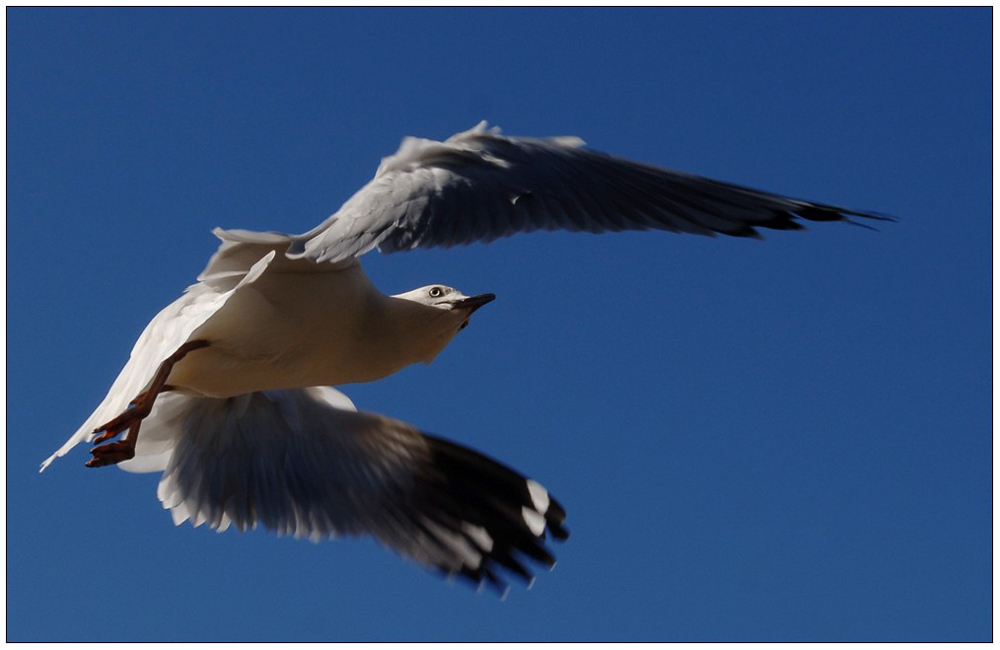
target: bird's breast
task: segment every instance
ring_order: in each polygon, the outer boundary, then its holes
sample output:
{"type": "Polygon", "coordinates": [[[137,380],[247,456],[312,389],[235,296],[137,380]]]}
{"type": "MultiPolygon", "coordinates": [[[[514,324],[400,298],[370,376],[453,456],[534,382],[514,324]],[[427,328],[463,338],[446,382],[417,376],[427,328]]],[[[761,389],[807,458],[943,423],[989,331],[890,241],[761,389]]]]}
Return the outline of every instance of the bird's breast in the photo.
{"type": "Polygon", "coordinates": [[[208,340],[209,346],[191,353],[175,366],[168,380],[169,385],[216,397],[226,397],[253,391],[297,388],[369,381],[383,377],[410,363],[386,333],[383,313],[378,307],[384,296],[373,287],[359,266],[347,270],[325,273],[265,273],[256,281],[238,289],[218,311],[189,338],[208,340]]]}

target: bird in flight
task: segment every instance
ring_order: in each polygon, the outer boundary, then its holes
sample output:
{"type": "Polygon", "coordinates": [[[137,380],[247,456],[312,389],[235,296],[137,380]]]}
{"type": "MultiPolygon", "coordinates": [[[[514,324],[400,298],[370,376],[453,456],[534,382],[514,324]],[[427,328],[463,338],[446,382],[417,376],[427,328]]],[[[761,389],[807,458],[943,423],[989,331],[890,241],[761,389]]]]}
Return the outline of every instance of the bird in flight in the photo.
{"type": "Polygon", "coordinates": [[[521,232],[560,229],[591,232],[652,229],[695,234],[759,238],[759,229],[797,230],[804,221],[845,221],[858,224],[892,217],[787,197],[638,163],[587,150],[577,137],[534,139],[503,136],[484,122],[443,142],[407,137],[395,154],[382,160],[373,179],[314,229],[302,234],[215,229],[221,244],[193,285],[148,324],[106,397],[72,437],[42,464],[42,470],[81,442],[92,442],[90,468],[118,464],[125,470],[163,472],[158,495],[178,523],[185,520],[219,529],[262,526],[279,532],[315,537],[368,533],[403,555],[443,572],[502,587],[498,566],[530,580],[518,553],[549,566],[555,561],[542,542],[546,534],[565,539],[564,510],[541,485],[476,452],[419,432],[403,422],[355,410],[349,400],[329,386],[381,379],[412,363],[432,361],[494,294],[466,295],[445,285],[430,285],[392,296],[381,293],[365,275],[358,259],[374,248],[384,253],[489,241],[521,232]]]}

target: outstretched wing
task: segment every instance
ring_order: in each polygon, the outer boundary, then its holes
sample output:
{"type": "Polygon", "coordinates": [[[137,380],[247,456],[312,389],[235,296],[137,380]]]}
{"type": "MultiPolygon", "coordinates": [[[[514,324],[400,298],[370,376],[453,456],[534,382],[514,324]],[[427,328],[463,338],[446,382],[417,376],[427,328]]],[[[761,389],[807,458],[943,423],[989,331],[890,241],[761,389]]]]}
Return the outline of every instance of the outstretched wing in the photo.
{"type": "Polygon", "coordinates": [[[288,257],[303,257],[315,262],[341,261],[364,254],[376,247],[383,253],[492,240],[519,232],[562,229],[593,232],[655,229],[711,235],[758,237],[757,228],[800,229],[799,220],[892,219],[883,215],[795,199],[642,164],[583,149],[580,138],[533,139],[504,137],[484,123],[442,142],[413,138],[405,139],[396,155],[383,160],[374,178],[317,228],[293,238],[288,257]]]}
{"type": "Polygon", "coordinates": [[[137,471],[165,470],[157,493],[178,524],[184,521],[217,529],[262,527],[279,533],[316,539],[369,533],[402,555],[441,572],[504,587],[500,566],[528,581],[532,577],[526,558],[551,567],[555,560],[543,543],[547,531],[559,540],[566,537],[563,508],[537,483],[470,449],[422,433],[404,423],[378,415],[350,410],[350,402],[332,387],[254,393],[221,400],[165,393],[143,426],[135,459],[120,466],[137,471]]]}

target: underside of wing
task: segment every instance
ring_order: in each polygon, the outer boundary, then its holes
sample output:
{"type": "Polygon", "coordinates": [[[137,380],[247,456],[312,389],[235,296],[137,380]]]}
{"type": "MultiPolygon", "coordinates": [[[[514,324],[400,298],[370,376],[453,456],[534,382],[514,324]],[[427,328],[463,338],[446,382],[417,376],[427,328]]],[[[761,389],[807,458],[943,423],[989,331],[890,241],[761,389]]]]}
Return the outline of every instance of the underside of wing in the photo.
{"type": "Polygon", "coordinates": [[[376,248],[387,253],[422,247],[441,247],[491,240],[521,232],[560,229],[591,232],[655,229],[704,235],[759,236],[757,228],[801,229],[800,221],[883,220],[891,218],[878,214],[800,200],[642,164],[583,149],[579,138],[526,139],[505,137],[484,124],[442,142],[407,137],[397,154],[383,161],[374,179],[351,198],[335,214],[310,232],[292,238],[288,256],[320,262],[350,259],[376,248]]]}
{"type": "Polygon", "coordinates": [[[317,540],[342,535],[369,534],[400,554],[434,570],[503,588],[502,569],[529,581],[531,577],[529,559],[551,567],[555,561],[544,545],[546,531],[561,539],[567,535],[561,524],[566,513],[539,484],[476,452],[422,433],[399,421],[343,408],[331,387],[257,393],[222,399],[190,397],[182,413],[171,410],[173,433],[158,432],[145,451],[164,459],[164,440],[173,440],[158,494],[177,524],[186,521],[220,530],[263,527],[274,532],[317,540]]]}

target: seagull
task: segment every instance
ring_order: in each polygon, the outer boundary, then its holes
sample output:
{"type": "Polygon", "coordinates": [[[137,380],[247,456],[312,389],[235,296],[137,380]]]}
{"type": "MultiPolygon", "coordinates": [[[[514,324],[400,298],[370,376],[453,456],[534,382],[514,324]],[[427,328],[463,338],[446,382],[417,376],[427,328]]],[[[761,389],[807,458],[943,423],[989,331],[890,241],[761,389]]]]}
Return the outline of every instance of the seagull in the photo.
{"type": "MultiPolygon", "coordinates": [[[[90,468],[136,460],[140,427],[161,400],[179,400],[199,414],[211,404],[227,404],[232,413],[276,419],[276,412],[314,415],[310,431],[327,423],[329,449],[318,458],[330,458],[338,436],[386,438],[361,424],[370,416],[332,414],[324,387],[378,380],[416,362],[430,363],[494,294],[467,295],[444,285],[430,285],[392,296],[382,294],[365,275],[358,258],[373,250],[388,253],[489,241],[521,232],[561,229],[590,232],[655,229],[681,233],[759,238],[759,229],[799,230],[803,221],[843,221],[859,225],[893,217],[792,198],[639,163],[588,150],[576,136],[539,139],[504,136],[485,122],[442,142],[408,136],[395,154],[382,160],[373,179],[323,222],[304,234],[214,229],[221,244],[193,285],[149,322],[105,398],[72,437],[42,464],[41,470],[82,442],[92,442],[90,468]]],[[[199,499],[177,507],[222,528],[229,521],[250,525],[253,516],[231,512],[209,499],[207,516],[199,499]]],[[[179,439],[228,436],[229,420],[220,415],[205,420],[179,439]]],[[[208,465],[255,471],[246,454],[230,456],[220,448],[208,465]]],[[[167,484],[184,484],[181,475],[208,471],[177,461],[163,475],[167,484]]],[[[344,459],[330,467],[331,474],[364,470],[375,459],[370,455],[350,469],[344,459]]],[[[262,425],[242,424],[238,440],[266,436],[262,425]]],[[[293,464],[284,480],[294,485],[299,468],[293,464]]],[[[399,527],[397,534],[417,535],[414,528],[399,527]]],[[[171,453],[175,457],[186,445],[178,444],[171,453]]],[[[386,513],[374,507],[372,518],[386,513]]],[[[384,538],[384,530],[367,529],[384,538]]]]}
{"type": "Polygon", "coordinates": [[[475,451],[419,431],[402,422],[375,414],[358,412],[349,398],[331,387],[245,393],[231,398],[212,398],[169,392],[161,396],[144,422],[135,457],[118,465],[129,472],[162,472],[157,496],[177,524],[205,525],[220,532],[232,527],[242,531],[260,526],[275,533],[318,541],[341,536],[373,535],[388,549],[448,577],[458,577],[481,587],[488,584],[504,596],[509,589],[504,574],[510,573],[531,585],[534,578],[527,559],[551,569],[556,561],[544,544],[547,534],[558,540],[566,539],[565,510],[540,484],[475,451]]]}

